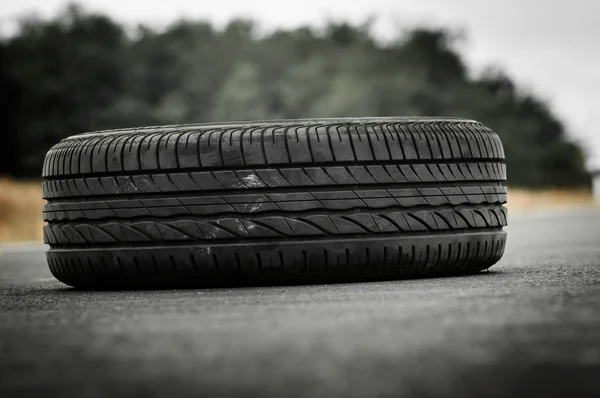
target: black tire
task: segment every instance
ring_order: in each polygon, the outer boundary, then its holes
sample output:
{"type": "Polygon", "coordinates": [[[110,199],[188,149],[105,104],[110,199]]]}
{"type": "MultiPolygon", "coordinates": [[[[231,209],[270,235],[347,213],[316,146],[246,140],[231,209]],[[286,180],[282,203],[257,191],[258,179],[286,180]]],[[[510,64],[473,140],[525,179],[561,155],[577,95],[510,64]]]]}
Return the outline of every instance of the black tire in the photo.
{"type": "Polygon", "coordinates": [[[498,135],[478,122],[459,119],[407,118],[325,119],[153,127],[82,134],[62,140],[47,153],[43,171],[44,218],[48,223],[44,230],[45,242],[51,246],[46,256],[52,273],[62,282],[80,288],[126,288],[285,283],[383,279],[467,274],[489,268],[501,258],[505,247],[506,203],[504,152],[498,135]]]}

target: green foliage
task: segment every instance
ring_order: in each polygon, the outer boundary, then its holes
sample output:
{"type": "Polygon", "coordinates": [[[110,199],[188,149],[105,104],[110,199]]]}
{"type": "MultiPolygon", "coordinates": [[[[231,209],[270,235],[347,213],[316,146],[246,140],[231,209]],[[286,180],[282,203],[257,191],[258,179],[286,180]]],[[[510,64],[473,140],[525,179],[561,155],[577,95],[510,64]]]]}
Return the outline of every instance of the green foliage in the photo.
{"type": "Polygon", "coordinates": [[[282,118],[409,115],[420,116],[460,116],[480,120],[499,133],[505,145],[511,183],[519,185],[537,186],[575,185],[587,182],[581,149],[566,139],[563,125],[541,100],[519,90],[509,77],[497,71],[491,71],[477,79],[470,78],[461,56],[455,48],[453,33],[438,29],[416,29],[388,44],[378,43],[372,36],[368,25],[331,24],[321,32],[307,27],[291,30],[279,30],[261,38],[252,22],[236,19],[220,30],[206,22],[180,21],[159,32],[142,26],[132,33],[105,16],[86,13],[71,5],[55,20],[26,20],[16,35],[0,41],[0,84],[3,108],[9,111],[8,128],[4,130],[0,158],[0,172],[21,176],[37,176],[46,150],[64,136],[92,130],[162,124],[282,118]]]}

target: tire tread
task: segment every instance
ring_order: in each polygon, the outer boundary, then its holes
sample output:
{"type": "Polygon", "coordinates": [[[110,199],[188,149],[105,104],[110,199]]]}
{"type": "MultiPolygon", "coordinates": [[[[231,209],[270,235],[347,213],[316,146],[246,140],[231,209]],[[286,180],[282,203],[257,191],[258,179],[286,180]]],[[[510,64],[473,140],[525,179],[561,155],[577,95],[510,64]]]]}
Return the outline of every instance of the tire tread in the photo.
{"type": "Polygon", "coordinates": [[[177,285],[290,283],[445,275],[475,272],[493,265],[504,253],[506,216],[506,171],[502,146],[497,134],[480,123],[461,119],[387,119],[273,121],[244,124],[164,126],[91,133],[70,137],[55,145],[47,154],[43,168],[42,195],[48,202],[44,207],[44,241],[51,246],[47,254],[50,270],[59,280],[76,287],[95,288],[164,287],[177,285]]]}

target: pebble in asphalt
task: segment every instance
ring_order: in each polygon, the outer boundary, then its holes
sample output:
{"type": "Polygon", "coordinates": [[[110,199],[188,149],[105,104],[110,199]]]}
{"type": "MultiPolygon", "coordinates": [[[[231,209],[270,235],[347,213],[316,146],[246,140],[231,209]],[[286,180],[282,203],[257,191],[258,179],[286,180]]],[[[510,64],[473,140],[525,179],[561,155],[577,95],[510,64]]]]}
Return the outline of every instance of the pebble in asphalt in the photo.
{"type": "Polygon", "coordinates": [[[0,257],[0,395],[6,398],[15,396],[108,397],[208,396],[313,397],[425,396],[488,397],[525,396],[531,397],[600,396],[600,210],[589,209],[511,216],[508,229],[509,240],[505,257],[488,272],[466,277],[353,284],[135,292],[82,292],[69,289],[50,276],[41,247],[2,247],[0,257]]]}

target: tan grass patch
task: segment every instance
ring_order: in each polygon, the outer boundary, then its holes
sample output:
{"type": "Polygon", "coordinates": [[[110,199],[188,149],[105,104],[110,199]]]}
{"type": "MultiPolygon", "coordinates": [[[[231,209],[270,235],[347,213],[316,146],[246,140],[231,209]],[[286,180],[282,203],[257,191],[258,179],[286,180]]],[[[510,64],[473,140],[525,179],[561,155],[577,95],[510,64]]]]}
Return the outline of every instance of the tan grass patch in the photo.
{"type": "Polygon", "coordinates": [[[35,240],[43,240],[43,228],[42,207],[45,202],[42,198],[41,193],[41,182],[16,181],[6,178],[0,177],[0,242],[12,241],[35,240]]]}
{"type": "Polygon", "coordinates": [[[515,211],[545,208],[568,207],[586,207],[595,205],[590,188],[568,189],[540,189],[536,190],[532,189],[514,188],[508,187],[507,207],[511,210],[517,210],[515,211]]]}

